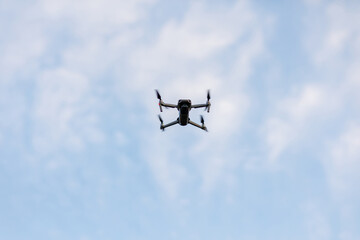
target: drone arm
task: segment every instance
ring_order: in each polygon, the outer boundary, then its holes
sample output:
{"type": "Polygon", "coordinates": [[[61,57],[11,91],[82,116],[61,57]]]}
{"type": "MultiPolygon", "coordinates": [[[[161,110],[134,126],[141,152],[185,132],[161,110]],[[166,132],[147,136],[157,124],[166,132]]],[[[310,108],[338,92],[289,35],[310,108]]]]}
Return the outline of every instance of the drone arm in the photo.
{"type": "Polygon", "coordinates": [[[207,131],[207,129],[205,125],[200,125],[190,120],[189,119],[188,123],[203,130],[207,131]]]}
{"type": "Polygon", "coordinates": [[[196,105],[191,105],[191,108],[197,108],[208,107],[208,104],[194,104],[196,105]]]}
{"type": "Polygon", "coordinates": [[[167,107],[173,108],[177,108],[177,105],[165,103],[161,101],[160,104],[160,106],[163,106],[169,108],[167,107]]]}
{"type": "Polygon", "coordinates": [[[211,103],[209,101],[205,104],[199,104],[191,105],[191,108],[203,108],[203,106],[208,113],[210,110],[211,103]]]}
{"type": "Polygon", "coordinates": [[[167,108],[169,107],[172,108],[177,108],[177,105],[165,103],[163,102],[160,94],[158,90],[155,90],[157,98],[158,98],[159,102],[160,113],[161,111],[162,113],[162,108],[163,106],[167,108]]]}
{"type": "Polygon", "coordinates": [[[207,96],[207,102],[204,104],[196,104],[191,106],[191,108],[200,108],[204,107],[205,109],[206,112],[206,109],[208,113],[210,110],[211,103],[210,102],[210,92],[208,89],[207,96]]]}
{"type": "Polygon", "coordinates": [[[164,125],[161,125],[161,129],[163,130],[168,127],[172,126],[179,123],[179,121],[177,120],[174,121],[164,125]]]}

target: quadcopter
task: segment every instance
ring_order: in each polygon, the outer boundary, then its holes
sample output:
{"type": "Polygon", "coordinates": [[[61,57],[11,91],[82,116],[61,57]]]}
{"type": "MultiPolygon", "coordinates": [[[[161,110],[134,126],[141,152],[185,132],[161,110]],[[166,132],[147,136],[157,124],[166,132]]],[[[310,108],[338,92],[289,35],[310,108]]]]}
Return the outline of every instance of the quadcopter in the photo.
{"type": "Polygon", "coordinates": [[[193,108],[205,108],[204,110],[210,111],[210,105],[211,107],[210,98],[210,93],[208,89],[207,96],[207,102],[204,104],[198,104],[192,105],[192,104],[190,99],[181,99],[179,100],[177,105],[173,104],[164,103],[162,100],[158,90],[154,90],[156,91],[157,98],[159,99],[159,104],[160,112],[162,112],[162,107],[169,108],[176,108],[179,112],[179,117],[174,121],[164,125],[161,117],[159,114],[158,116],[161,123],[160,128],[163,131],[168,127],[172,126],[176,124],[183,126],[190,124],[203,130],[207,131],[207,129],[205,125],[204,124],[204,119],[202,115],[200,115],[201,125],[194,122],[190,120],[189,115],[189,111],[193,108]]]}

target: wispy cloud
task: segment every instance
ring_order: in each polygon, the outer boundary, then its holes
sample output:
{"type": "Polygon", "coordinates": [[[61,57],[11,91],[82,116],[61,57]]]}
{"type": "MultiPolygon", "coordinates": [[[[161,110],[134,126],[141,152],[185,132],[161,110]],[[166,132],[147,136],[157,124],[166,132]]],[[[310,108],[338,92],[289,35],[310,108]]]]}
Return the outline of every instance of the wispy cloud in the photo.
{"type": "MultiPolygon", "coordinates": [[[[161,88],[167,96],[173,96],[166,101],[176,101],[180,98],[190,98],[195,102],[205,102],[206,89],[213,89],[213,110],[206,120],[210,131],[208,135],[201,137],[203,144],[188,147],[200,160],[197,165],[181,162],[182,168],[196,168],[196,172],[201,172],[203,185],[202,189],[206,192],[212,191],[219,182],[226,183],[232,168],[238,160],[234,158],[228,158],[223,154],[229,149],[235,133],[241,128],[243,118],[250,104],[249,99],[243,88],[251,73],[254,64],[264,51],[264,24],[268,24],[268,18],[260,16],[247,1],[239,1],[231,4],[221,4],[216,11],[199,2],[191,4],[183,19],[166,23],[160,31],[154,43],[143,47],[133,55],[132,64],[138,70],[133,84],[135,88],[161,88]],[[221,62],[223,51],[234,51],[234,63],[230,64],[221,62]]],[[[160,171],[158,161],[148,160],[154,172],[155,176],[162,172],[171,172],[170,165],[184,149],[176,149],[177,143],[168,142],[160,148],[164,153],[160,171]],[[171,153],[165,149],[172,149],[171,153]]],[[[178,192],[178,190],[169,190],[168,181],[162,180],[158,182],[168,191],[169,195],[173,195],[172,191],[178,192]]],[[[145,155],[152,157],[159,147],[148,148],[145,155]]],[[[188,179],[187,174],[181,174],[184,178],[175,182],[184,184],[188,179]]],[[[149,112],[154,115],[154,108],[148,103],[149,112]]],[[[181,175],[168,175],[169,179],[181,175]]],[[[158,144],[152,141],[145,144],[158,144]]],[[[173,187],[181,188],[181,184],[173,187]]],[[[177,131],[171,129],[167,131],[177,131]]]]}
{"type": "MultiPolygon", "coordinates": [[[[219,232],[228,231],[227,237],[248,236],[256,239],[292,236],[289,229],[306,233],[298,239],[310,238],[325,239],[331,238],[356,239],[359,207],[357,189],[359,167],[359,97],[360,29],[357,25],[359,6],[356,2],[312,0],[288,4],[240,1],[182,1],[178,10],[170,2],[150,0],[120,1],[111,0],[99,1],[40,0],[30,3],[0,2],[0,28],[4,30],[0,42],[0,184],[5,194],[0,200],[0,238],[22,238],[26,235],[73,239],[89,236],[96,238],[157,238],[159,233],[169,238],[202,238],[215,239],[218,235],[210,235],[207,230],[217,225],[219,232]],[[209,114],[199,109],[191,111],[190,118],[197,122],[203,114],[209,133],[194,128],[175,126],[161,133],[157,116],[160,112],[153,89],[159,89],[165,102],[177,102],[179,98],[189,98],[195,103],[206,102],[206,89],[212,90],[212,108],[209,114]],[[300,41],[289,44],[297,54],[292,60],[283,49],[292,33],[300,41]],[[22,231],[11,231],[24,222],[41,226],[22,231]],[[277,221],[283,224],[278,232],[268,226],[277,221]],[[298,217],[305,212],[305,218],[298,217]],[[294,4],[300,8],[292,9],[294,4]]],[[[161,113],[166,123],[177,117],[177,110],[169,109],[161,113]]]]}
{"type": "Polygon", "coordinates": [[[335,197],[341,199],[356,198],[360,197],[357,191],[355,191],[357,184],[360,180],[359,174],[360,168],[360,127],[355,124],[351,124],[339,137],[336,141],[335,140],[329,148],[331,149],[329,158],[324,159],[324,164],[328,173],[330,183],[334,191],[335,197]]]}
{"type": "Polygon", "coordinates": [[[34,124],[33,138],[32,141],[37,152],[42,153],[46,153],[56,151],[63,148],[78,151],[85,147],[86,141],[98,143],[104,141],[104,135],[97,126],[99,116],[94,112],[96,107],[96,100],[90,94],[89,80],[84,76],[78,73],[74,73],[65,69],[56,69],[45,72],[41,75],[36,83],[36,89],[34,93],[35,96],[33,108],[34,116],[33,120],[34,124]]]}
{"type": "Polygon", "coordinates": [[[346,178],[353,178],[358,174],[352,173],[344,174],[342,171],[348,171],[345,169],[351,169],[358,172],[359,171],[357,158],[359,160],[357,149],[358,119],[359,110],[358,105],[359,101],[358,94],[360,80],[357,73],[359,68],[360,58],[359,44],[360,42],[360,29],[358,25],[353,23],[359,20],[358,12],[360,8],[360,5],[354,2],[323,2],[321,5],[312,9],[313,13],[317,16],[318,20],[324,22],[326,27],[320,29],[316,26],[310,27],[310,31],[315,34],[310,35],[306,40],[310,51],[309,54],[314,64],[316,70],[327,68],[328,69],[322,77],[324,80],[322,85],[333,86],[327,91],[328,99],[336,99],[336,102],[330,104],[326,101],[327,105],[337,104],[344,110],[338,113],[341,120],[339,132],[342,132],[338,138],[333,139],[334,143],[330,148],[331,155],[330,160],[324,160],[323,162],[326,169],[330,169],[329,179],[332,186],[339,190],[339,196],[346,184],[351,189],[355,188],[346,178]],[[342,182],[344,179],[347,183],[342,182]],[[344,175],[348,176],[343,178],[344,175]]]}
{"type": "MultiPolygon", "coordinates": [[[[269,160],[271,164],[276,164],[280,154],[288,147],[297,142],[304,136],[304,131],[310,131],[311,125],[314,118],[318,118],[322,114],[327,114],[329,108],[333,107],[330,96],[328,96],[324,87],[311,84],[309,84],[289,98],[280,100],[274,111],[273,115],[267,120],[265,129],[266,141],[269,151],[269,160]]],[[[310,132],[305,133],[306,138],[310,132]]]]}
{"type": "Polygon", "coordinates": [[[329,219],[324,213],[320,206],[312,202],[311,203],[307,203],[304,207],[305,219],[306,223],[307,233],[308,234],[307,239],[322,239],[326,240],[327,239],[331,239],[332,233],[329,221],[329,219]]]}

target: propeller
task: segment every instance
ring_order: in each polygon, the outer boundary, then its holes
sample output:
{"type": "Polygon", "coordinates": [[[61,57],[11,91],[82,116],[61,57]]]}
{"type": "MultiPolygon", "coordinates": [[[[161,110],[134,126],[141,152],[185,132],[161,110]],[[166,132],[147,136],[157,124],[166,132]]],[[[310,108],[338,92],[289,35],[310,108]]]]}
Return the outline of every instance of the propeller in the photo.
{"type": "Polygon", "coordinates": [[[163,124],[163,120],[160,115],[158,115],[159,121],[160,119],[161,124],[163,124]]]}
{"type": "Polygon", "coordinates": [[[210,97],[211,99],[210,94],[210,90],[208,90],[207,93],[207,102],[206,103],[207,105],[204,110],[206,111],[206,109],[208,113],[210,110],[211,103],[210,102],[210,97]]]}
{"type": "Polygon", "coordinates": [[[160,112],[162,112],[162,104],[161,106],[162,102],[161,96],[158,90],[154,90],[156,91],[157,98],[159,99],[159,104],[160,112]]]}
{"type": "Polygon", "coordinates": [[[159,114],[158,117],[161,123],[160,128],[160,129],[164,131],[163,124],[163,120],[159,114]]]}
{"type": "Polygon", "coordinates": [[[202,115],[200,115],[200,120],[202,124],[202,129],[206,131],[208,131],[205,125],[204,124],[204,119],[202,115]]]}

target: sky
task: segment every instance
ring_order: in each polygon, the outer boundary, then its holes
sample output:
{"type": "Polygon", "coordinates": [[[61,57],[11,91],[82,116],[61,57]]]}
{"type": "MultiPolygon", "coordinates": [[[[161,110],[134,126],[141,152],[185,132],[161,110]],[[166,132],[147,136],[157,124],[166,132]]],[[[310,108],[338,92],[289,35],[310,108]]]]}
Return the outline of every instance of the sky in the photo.
{"type": "MultiPolygon", "coordinates": [[[[12,240],[29,239],[66,239],[73,240],[112,239],[142,239],[307,240],[360,240],[360,230],[360,2],[355,0],[292,0],[288,1],[242,0],[198,0],[192,1],[128,0],[0,0],[0,239],[12,240]],[[209,133],[192,126],[173,126],[162,133],[158,119],[159,109],[154,89],[159,89],[164,102],[175,103],[180,99],[189,98],[194,103],[205,103],[207,89],[211,90],[211,113],[193,108],[189,118],[198,123],[202,114],[209,133]]],[[[165,123],[175,120],[178,113],[173,109],[165,109],[161,115],[165,123]]]]}

